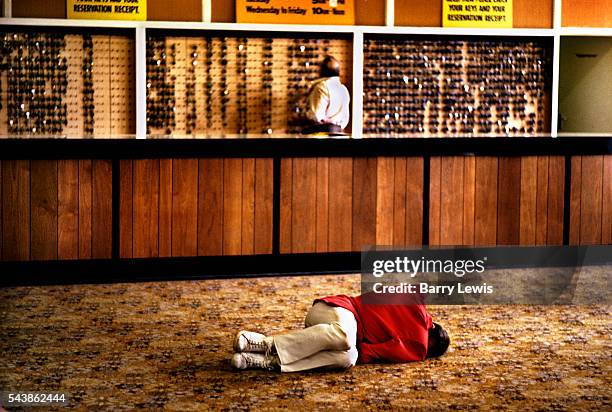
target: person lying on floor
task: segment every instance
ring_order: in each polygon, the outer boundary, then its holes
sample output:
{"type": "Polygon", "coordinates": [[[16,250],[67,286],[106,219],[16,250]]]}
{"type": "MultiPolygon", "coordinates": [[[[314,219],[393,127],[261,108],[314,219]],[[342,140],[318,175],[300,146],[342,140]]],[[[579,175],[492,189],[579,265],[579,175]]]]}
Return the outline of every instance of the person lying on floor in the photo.
{"type": "Polygon", "coordinates": [[[253,369],[279,370],[283,372],[295,372],[321,368],[330,369],[347,369],[358,363],[388,362],[401,363],[422,360],[443,355],[451,343],[448,334],[439,324],[434,323],[424,304],[370,304],[364,302],[363,296],[350,297],[345,295],[336,295],[315,300],[308,312],[305,321],[306,328],[272,336],[266,336],[260,333],[249,331],[238,331],[234,341],[234,354],[231,361],[233,367],[240,370],[253,369]]]}

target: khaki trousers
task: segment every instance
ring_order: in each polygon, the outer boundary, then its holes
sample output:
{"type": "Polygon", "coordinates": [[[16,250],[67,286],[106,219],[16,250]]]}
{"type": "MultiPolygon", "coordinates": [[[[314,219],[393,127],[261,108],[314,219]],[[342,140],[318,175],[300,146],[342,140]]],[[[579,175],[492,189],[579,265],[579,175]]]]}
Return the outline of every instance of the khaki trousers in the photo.
{"type": "Polygon", "coordinates": [[[280,360],[282,372],[295,372],[319,368],[338,369],[345,369],[354,366],[358,357],[356,345],[357,323],[353,314],[347,309],[329,306],[323,302],[317,302],[309,310],[305,320],[305,329],[273,336],[274,345],[280,360]]]}

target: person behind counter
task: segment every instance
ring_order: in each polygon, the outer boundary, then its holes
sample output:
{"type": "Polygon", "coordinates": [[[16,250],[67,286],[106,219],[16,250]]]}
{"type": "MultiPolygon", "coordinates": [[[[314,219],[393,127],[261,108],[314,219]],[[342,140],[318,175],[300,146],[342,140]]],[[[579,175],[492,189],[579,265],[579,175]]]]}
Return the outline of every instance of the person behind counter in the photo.
{"type": "Polygon", "coordinates": [[[307,98],[307,119],[313,123],[301,131],[305,134],[326,133],[332,134],[337,133],[342,133],[343,129],[348,125],[350,117],[349,110],[350,96],[348,90],[340,81],[340,63],[332,56],[325,57],[320,66],[320,78],[314,81],[307,98]]]}

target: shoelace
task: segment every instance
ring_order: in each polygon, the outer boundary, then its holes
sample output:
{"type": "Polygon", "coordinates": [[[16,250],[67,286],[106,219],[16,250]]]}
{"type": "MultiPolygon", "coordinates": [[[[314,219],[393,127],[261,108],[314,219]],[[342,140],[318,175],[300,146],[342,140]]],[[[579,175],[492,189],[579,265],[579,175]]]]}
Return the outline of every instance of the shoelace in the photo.
{"type": "Polygon", "coordinates": [[[267,352],[271,349],[264,343],[266,342],[262,340],[258,342],[256,341],[252,341],[247,337],[243,335],[247,341],[249,345],[250,346],[254,348],[260,349],[264,349],[266,353],[267,355],[267,352]]]}
{"type": "Polygon", "coordinates": [[[265,367],[265,363],[251,356],[246,356],[242,355],[245,357],[247,364],[248,367],[250,368],[254,367],[259,368],[265,367]]]}
{"type": "Polygon", "coordinates": [[[252,356],[245,355],[244,357],[247,363],[248,368],[254,368],[252,367],[258,368],[269,369],[273,369],[272,364],[272,359],[268,358],[266,355],[264,359],[262,359],[252,356]]]}

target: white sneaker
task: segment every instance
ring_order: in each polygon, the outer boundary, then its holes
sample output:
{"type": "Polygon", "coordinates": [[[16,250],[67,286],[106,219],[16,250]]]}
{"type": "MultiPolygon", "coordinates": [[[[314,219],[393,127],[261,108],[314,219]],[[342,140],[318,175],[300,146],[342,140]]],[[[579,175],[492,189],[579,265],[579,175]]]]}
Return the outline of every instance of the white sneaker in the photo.
{"type": "Polygon", "coordinates": [[[272,346],[272,338],[256,332],[246,331],[240,331],[236,336],[234,342],[234,348],[235,352],[270,353],[272,346]]]}
{"type": "Polygon", "coordinates": [[[249,369],[256,369],[275,370],[279,369],[280,363],[278,356],[274,355],[268,355],[257,353],[249,353],[246,352],[242,353],[235,353],[232,358],[231,365],[236,369],[244,370],[249,369]]]}

